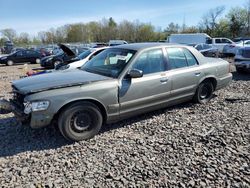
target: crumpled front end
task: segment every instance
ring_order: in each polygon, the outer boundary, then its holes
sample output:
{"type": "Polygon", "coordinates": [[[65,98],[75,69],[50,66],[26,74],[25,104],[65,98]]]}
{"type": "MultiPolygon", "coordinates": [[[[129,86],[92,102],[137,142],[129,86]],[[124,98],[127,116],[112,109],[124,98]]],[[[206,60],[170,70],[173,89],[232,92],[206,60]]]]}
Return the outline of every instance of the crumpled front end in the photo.
{"type": "Polygon", "coordinates": [[[19,122],[28,122],[30,119],[30,115],[25,114],[24,111],[24,106],[23,102],[24,100],[24,96],[21,94],[17,93],[13,93],[13,98],[9,100],[10,101],[4,99],[0,100],[0,114],[7,114],[13,112],[15,116],[19,122]]]}

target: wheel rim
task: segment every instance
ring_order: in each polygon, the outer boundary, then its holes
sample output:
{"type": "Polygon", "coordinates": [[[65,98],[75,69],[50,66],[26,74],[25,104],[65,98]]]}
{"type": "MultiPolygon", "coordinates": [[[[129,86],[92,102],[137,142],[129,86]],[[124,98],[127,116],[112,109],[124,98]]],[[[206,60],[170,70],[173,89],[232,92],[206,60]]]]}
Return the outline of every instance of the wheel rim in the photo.
{"type": "Polygon", "coordinates": [[[209,98],[211,94],[211,89],[206,83],[202,88],[200,94],[200,98],[201,100],[209,98]]]}
{"type": "Polygon", "coordinates": [[[40,59],[36,59],[36,63],[39,64],[40,63],[40,59]]]}
{"type": "Polygon", "coordinates": [[[87,131],[91,128],[92,123],[92,119],[90,115],[90,114],[85,111],[80,111],[75,113],[74,113],[71,119],[70,124],[71,128],[75,131],[79,133],[81,133],[87,131]]]}
{"type": "Polygon", "coordinates": [[[6,63],[9,65],[13,65],[13,61],[10,60],[6,63]]]}

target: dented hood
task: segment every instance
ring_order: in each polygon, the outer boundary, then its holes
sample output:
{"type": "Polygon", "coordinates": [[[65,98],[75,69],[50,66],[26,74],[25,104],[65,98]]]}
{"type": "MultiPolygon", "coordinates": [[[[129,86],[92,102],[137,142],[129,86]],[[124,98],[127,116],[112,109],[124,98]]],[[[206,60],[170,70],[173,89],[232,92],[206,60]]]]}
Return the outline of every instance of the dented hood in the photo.
{"type": "Polygon", "coordinates": [[[69,87],[87,84],[89,84],[92,82],[100,81],[105,80],[112,79],[112,78],[96,74],[91,73],[81,70],[75,69],[77,70],[67,71],[58,71],[51,73],[43,74],[24,78],[13,82],[12,85],[15,90],[20,93],[23,94],[35,93],[39,92],[53,89],[69,87]]]}

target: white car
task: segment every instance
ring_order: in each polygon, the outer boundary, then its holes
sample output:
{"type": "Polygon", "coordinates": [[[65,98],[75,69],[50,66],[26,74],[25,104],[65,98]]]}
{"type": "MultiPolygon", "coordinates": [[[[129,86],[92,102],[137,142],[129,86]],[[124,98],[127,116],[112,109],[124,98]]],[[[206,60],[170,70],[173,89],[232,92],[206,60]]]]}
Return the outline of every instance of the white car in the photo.
{"type": "Polygon", "coordinates": [[[86,51],[81,54],[81,60],[68,64],[62,66],[56,67],[56,70],[66,70],[66,69],[68,70],[80,68],[83,65],[88,61],[101,52],[106,49],[110,47],[102,47],[100,48],[90,48],[90,49],[86,51]]]}

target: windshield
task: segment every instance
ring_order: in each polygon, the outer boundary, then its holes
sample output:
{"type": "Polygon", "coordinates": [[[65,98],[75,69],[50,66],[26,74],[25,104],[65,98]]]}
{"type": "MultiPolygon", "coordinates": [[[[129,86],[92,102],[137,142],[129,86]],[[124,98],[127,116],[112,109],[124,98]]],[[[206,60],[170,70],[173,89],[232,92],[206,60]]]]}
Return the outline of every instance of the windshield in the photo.
{"type": "Polygon", "coordinates": [[[78,56],[80,59],[84,59],[92,53],[92,51],[90,50],[86,50],[88,51],[85,51],[78,55],[78,56]]]}
{"type": "Polygon", "coordinates": [[[132,58],[136,52],[137,51],[124,49],[115,48],[111,48],[103,51],[85,64],[86,65],[83,65],[81,69],[90,72],[103,75],[105,76],[117,78],[127,64],[132,58]]]}

